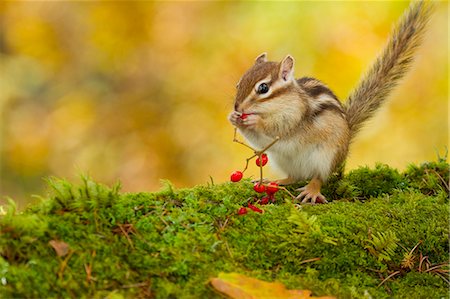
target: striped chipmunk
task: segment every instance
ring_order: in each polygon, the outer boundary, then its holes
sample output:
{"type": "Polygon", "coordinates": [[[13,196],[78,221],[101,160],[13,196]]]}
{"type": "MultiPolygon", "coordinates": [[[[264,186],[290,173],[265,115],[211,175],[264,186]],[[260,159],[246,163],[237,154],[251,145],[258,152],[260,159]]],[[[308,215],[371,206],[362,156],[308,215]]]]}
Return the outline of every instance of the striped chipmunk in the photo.
{"type": "Polygon", "coordinates": [[[237,86],[234,109],[227,118],[236,127],[241,135],[256,149],[260,150],[279,136],[279,140],[267,152],[272,167],[287,176],[275,182],[286,185],[295,183],[301,180],[310,180],[306,186],[297,190],[302,192],[296,197],[304,203],[327,203],[326,199],[320,192],[321,187],[332,172],[336,170],[346,159],[350,143],[365,121],[369,119],[383,103],[393,88],[409,69],[415,52],[421,42],[430,13],[430,4],[422,1],[412,2],[392,32],[387,44],[368,71],[363,77],[344,103],[340,102],[332,91],[322,82],[314,78],[306,77],[294,79],[294,58],[288,54],[281,62],[268,61],[265,53],[258,56],[253,66],[244,73],[237,86]],[[246,118],[241,118],[242,114],[247,114],[246,118]]]}

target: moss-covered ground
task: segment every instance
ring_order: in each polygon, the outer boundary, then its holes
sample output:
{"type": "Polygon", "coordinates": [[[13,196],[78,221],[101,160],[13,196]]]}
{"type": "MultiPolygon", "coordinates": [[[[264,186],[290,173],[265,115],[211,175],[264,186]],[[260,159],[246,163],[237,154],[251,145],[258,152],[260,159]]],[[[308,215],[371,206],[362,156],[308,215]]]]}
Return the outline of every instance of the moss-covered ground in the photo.
{"type": "Polygon", "coordinates": [[[120,193],[118,186],[109,188],[84,177],[79,186],[57,179],[49,180],[51,193],[22,212],[16,212],[13,204],[5,207],[0,218],[0,298],[221,298],[207,283],[220,272],[236,272],[269,281],[278,280],[290,288],[313,290],[313,295],[333,295],[339,298],[448,298],[449,211],[448,204],[449,165],[443,159],[433,162],[410,166],[404,173],[380,164],[375,169],[359,168],[345,175],[332,177],[324,191],[330,204],[296,206],[285,192],[277,192],[275,203],[261,206],[265,213],[252,212],[239,216],[235,213],[248,199],[255,196],[251,182],[211,184],[176,191],[168,182],[161,191],[153,193],[120,193]],[[69,246],[57,253],[54,240],[69,246]]]}

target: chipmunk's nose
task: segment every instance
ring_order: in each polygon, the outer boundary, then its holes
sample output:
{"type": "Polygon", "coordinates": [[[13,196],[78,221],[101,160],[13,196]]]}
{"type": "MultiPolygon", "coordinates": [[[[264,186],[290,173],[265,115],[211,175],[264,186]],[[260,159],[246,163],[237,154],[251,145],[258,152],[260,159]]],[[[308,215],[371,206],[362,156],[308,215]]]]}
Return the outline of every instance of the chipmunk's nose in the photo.
{"type": "Polygon", "coordinates": [[[235,103],[234,108],[235,111],[238,111],[239,105],[236,101],[235,103]]]}

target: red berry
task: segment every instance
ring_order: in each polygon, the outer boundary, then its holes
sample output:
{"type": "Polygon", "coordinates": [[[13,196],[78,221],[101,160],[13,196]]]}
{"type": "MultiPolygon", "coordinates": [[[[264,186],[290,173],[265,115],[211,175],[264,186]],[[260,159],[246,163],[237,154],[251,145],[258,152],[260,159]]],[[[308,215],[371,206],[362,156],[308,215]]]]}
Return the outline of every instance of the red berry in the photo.
{"type": "Polygon", "coordinates": [[[260,203],[261,205],[265,205],[269,202],[270,198],[269,196],[265,196],[261,198],[260,203]]]}
{"type": "Polygon", "coordinates": [[[233,182],[237,182],[241,180],[243,176],[243,173],[240,171],[236,171],[231,174],[230,179],[233,182]]]}
{"type": "Polygon", "coordinates": [[[248,209],[249,208],[254,211],[260,213],[264,212],[263,211],[257,207],[249,203],[248,205],[248,209]]]}
{"type": "Polygon", "coordinates": [[[240,117],[242,120],[246,119],[250,114],[242,113],[240,117]]]}
{"type": "Polygon", "coordinates": [[[256,165],[259,166],[263,166],[267,164],[268,160],[268,158],[266,154],[264,152],[261,156],[256,159],[256,165]]]}
{"type": "Polygon", "coordinates": [[[267,185],[266,189],[266,193],[269,195],[272,195],[278,191],[279,190],[278,185],[276,182],[271,182],[267,185]]]}
{"type": "Polygon", "coordinates": [[[264,185],[257,182],[257,183],[254,184],[254,187],[253,187],[256,192],[261,193],[265,192],[266,187],[264,185]]]}
{"type": "Polygon", "coordinates": [[[247,208],[243,207],[240,207],[238,211],[238,215],[242,215],[247,214],[248,210],[247,212],[247,208]]]}
{"type": "Polygon", "coordinates": [[[238,215],[242,215],[247,214],[248,211],[247,210],[245,207],[241,207],[238,211],[238,215]]]}

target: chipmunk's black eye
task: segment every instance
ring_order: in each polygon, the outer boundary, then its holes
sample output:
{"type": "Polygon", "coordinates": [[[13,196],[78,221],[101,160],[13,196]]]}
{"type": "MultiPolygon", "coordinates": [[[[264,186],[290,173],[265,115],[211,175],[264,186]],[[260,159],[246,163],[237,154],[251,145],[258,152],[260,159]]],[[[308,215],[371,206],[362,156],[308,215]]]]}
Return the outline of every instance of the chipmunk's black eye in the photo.
{"type": "Polygon", "coordinates": [[[260,94],[264,94],[268,92],[269,91],[269,87],[267,83],[261,83],[257,88],[257,93],[260,94]]]}

